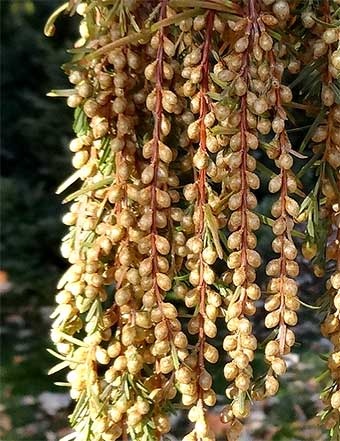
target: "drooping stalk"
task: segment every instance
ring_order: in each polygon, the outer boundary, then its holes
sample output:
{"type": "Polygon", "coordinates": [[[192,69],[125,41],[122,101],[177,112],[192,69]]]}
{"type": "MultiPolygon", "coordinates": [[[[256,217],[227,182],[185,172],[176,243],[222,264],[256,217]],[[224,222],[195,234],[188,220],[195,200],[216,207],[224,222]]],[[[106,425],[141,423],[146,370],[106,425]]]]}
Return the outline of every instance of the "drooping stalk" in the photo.
{"type": "Polygon", "coordinates": [[[332,275],[326,281],[326,292],[320,300],[321,310],[324,316],[321,326],[321,334],[330,339],[333,346],[328,359],[327,367],[328,373],[327,382],[321,396],[325,407],[320,414],[322,424],[329,430],[330,439],[335,440],[340,436],[340,389],[339,372],[340,362],[339,291],[340,287],[339,280],[340,250],[339,235],[340,189],[340,115],[339,101],[337,97],[339,68],[339,50],[340,34],[336,22],[336,11],[338,7],[335,2],[321,2],[316,5],[309,5],[304,12],[302,20],[306,31],[306,35],[310,35],[310,47],[306,54],[315,59],[309,63],[315,63],[321,83],[318,95],[313,94],[309,99],[319,110],[319,118],[310,141],[313,152],[321,157],[318,169],[318,177],[316,184],[311,193],[317,201],[316,207],[309,203],[302,214],[306,218],[308,223],[313,219],[317,218],[319,224],[315,230],[308,229],[307,239],[304,244],[303,253],[306,258],[312,260],[314,273],[321,278],[329,267],[332,275]],[[320,25],[316,24],[316,20],[321,20],[320,25]]]}
{"type": "Polygon", "coordinates": [[[198,313],[194,321],[189,322],[189,332],[197,334],[198,340],[193,355],[192,369],[194,376],[185,390],[189,387],[193,389],[190,400],[192,407],[189,414],[189,419],[195,423],[194,430],[184,439],[201,441],[204,439],[215,440],[212,429],[207,425],[205,405],[215,405],[216,397],[212,387],[212,377],[206,369],[206,356],[210,361],[217,362],[215,352],[211,355],[212,350],[207,342],[207,337],[214,338],[217,332],[214,322],[217,317],[207,314],[208,296],[209,285],[213,283],[214,279],[212,269],[208,266],[215,262],[217,255],[215,249],[206,245],[208,233],[206,215],[207,193],[207,169],[209,158],[209,152],[207,148],[207,135],[206,118],[209,112],[208,94],[209,88],[209,58],[211,49],[214,20],[214,12],[209,11],[202,21],[205,25],[204,40],[201,52],[199,47],[193,47],[191,54],[200,51],[201,57],[197,56],[197,64],[194,59],[190,66],[191,72],[191,83],[187,82],[187,89],[192,88],[192,93],[196,90],[195,83],[199,87],[198,96],[198,119],[194,122],[195,134],[188,128],[188,136],[198,141],[198,148],[193,157],[194,172],[196,179],[194,190],[195,200],[193,220],[194,224],[194,234],[186,243],[190,251],[188,264],[191,269],[189,276],[189,281],[193,288],[187,295],[185,299],[187,306],[196,306],[198,313]]]}
{"type": "Polygon", "coordinates": [[[233,82],[234,94],[239,100],[238,127],[235,134],[230,138],[230,152],[226,161],[229,171],[230,187],[234,193],[229,199],[228,204],[229,208],[232,212],[228,225],[231,234],[228,239],[228,245],[231,250],[235,250],[228,257],[228,267],[233,270],[232,280],[235,287],[235,294],[228,307],[226,318],[227,326],[231,334],[226,337],[223,344],[224,349],[228,351],[232,360],[225,367],[224,373],[227,380],[233,382],[228,391],[229,396],[232,400],[232,404],[224,409],[223,420],[232,422],[232,428],[229,439],[237,439],[241,429],[239,419],[245,418],[249,413],[250,408],[247,396],[253,371],[250,364],[254,357],[254,352],[257,346],[256,339],[252,333],[252,325],[247,316],[255,314],[254,300],[258,299],[260,295],[260,289],[255,282],[255,270],[261,263],[260,255],[254,250],[256,243],[254,232],[260,225],[258,216],[252,212],[256,206],[256,196],[250,191],[259,187],[259,181],[254,172],[256,165],[256,161],[249,153],[249,149],[256,149],[258,145],[258,140],[249,125],[247,92],[250,85],[250,68],[253,58],[253,53],[258,36],[257,21],[258,17],[254,1],[250,0],[246,14],[247,20],[241,19],[239,25],[235,24],[235,32],[238,37],[234,46],[234,51],[230,58],[228,68],[235,73],[233,82]]]}
{"type": "Polygon", "coordinates": [[[283,106],[291,101],[292,97],[291,91],[281,84],[282,80],[279,69],[275,69],[276,57],[275,52],[271,49],[268,53],[270,65],[270,75],[271,75],[274,117],[272,126],[275,136],[272,142],[275,147],[269,154],[273,158],[280,172],[272,178],[269,184],[269,191],[273,193],[280,191],[279,200],[275,202],[272,208],[272,215],[276,219],[272,227],[275,237],[272,243],[273,251],[279,254],[279,258],[269,261],[266,269],[267,275],[271,276],[267,290],[270,295],[266,300],[265,309],[269,311],[264,324],[270,329],[277,329],[277,337],[268,341],[265,350],[266,361],[271,365],[265,380],[264,394],[270,396],[276,394],[279,386],[276,377],[284,374],[286,370],[286,364],[283,356],[289,352],[295,341],[294,333],[288,329],[286,325],[293,326],[297,324],[297,318],[296,311],[299,307],[299,301],[297,297],[297,284],[295,280],[300,269],[294,260],[298,254],[292,238],[292,231],[299,212],[299,204],[288,195],[297,191],[297,181],[292,170],[294,153],[285,127],[287,118],[287,114],[283,106]]]}
{"type": "MultiPolygon", "coordinates": [[[[170,114],[178,110],[178,101],[175,94],[169,90],[172,77],[165,60],[173,54],[174,46],[171,40],[165,35],[165,28],[161,27],[151,41],[151,48],[156,51],[156,58],[145,68],[145,75],[153,88],[146,100],[148,109],[152,111],[153,119],[152,138],[143,145],[143,155],[146,160],[151,160],[146,165],[141,175],[140,202],[140,215],[139,226],[145,234],[139,245],[139,251],[143,259],[140,268],[144,293],[143,298],[144,309],[150,312],[151,322],[154,338],[150,340],[150,350],[155,362],[154,370],[147,387],[153,386],[152,394],[155,410],[154,419],[158,438],[170,430],[170,424],[167,416],[163,411],[163,407],[169,398],[173,398],[176,393],[174,386],[174,371],[179,368],[180,358],[177,352],[180,347],[183,351],[185,357],[187,340],[181,329],[181,325],[177,317],[177,311],[174,305],[165,301],[166,293],[172,289],[172,282],[170,270],[170,255],[171,249],[169,229],[172,224],[168,217],[172,201],[171,186],[178,181],[173,179],[171,164],[174,158],[171,148],[165,143],[171,129],[170,114]]],[[[160,4],[159,18],[160,22],[167,17],[167,0],[162,0],[160,4]]]]}
{"type": "MultiPolygon", "coordinates": [[[[52,334],[62,362],[54,369],[70,368],[68,379],[76,407],[71,419],[76,441],[107,441],[161,441],[169,430],[173,400],[178,407],[177,389],[194,425],[185,441],[215,440],[214,427],[208,427],[209,407],[215,405],[217,397],[213,389],[214,371],[208,364],[218,362],[218,338],[225,336],[223,347],[229,357],[223,373],[229,384],[225,392],[230,403],[221,411],[229,441],[240,439],[243,419],[250,413],[251,398],[262,399],[278,392],[278,377],[287,370],[284,358],[294,344],[294,332],[288,327],[296,325],[298,258],[293,236],[307,237],[316,273],[322,276],[327,232],[330,237],[327,258],[339,265],[339,199],[339,113],[337,77],[339,31],[332,26],[336,15],[335,2],[309,2],[305,6],[298,2],[249,0],[244,2],[172,0],[70,2],[68,10],[83,16],[73,62],[65,66],[75,90],[54,91],[54,96],[67,96],[69,106],[75,108],[75,138],[70,145],[76,172],[61,186],[62,190],[81,179],[83,186],[65,199],[74,202],[64,220],[70,228],[61,250],[71,266],[60,282],[52,334]],[[321,107],[308,90],[306,103],[295,103],[285,75],[286,69],[294,76],[305,63],[312,67],[313,79],[320,70],[322,107],[315,132],[307,136],[301,147],[311,159],[317,182],[300,208],[295,199],[303,195],[302,185],[293,173],[294,157],[304,160],[287,135],[296,110],[315,112],[321,107]],[[255,334],[259,329],[255,302],[260,299],[262,283],[255,281],[262,259],[257,251],[256,229],[270,224],[275,237],[271,245],[278,257],[269,261],[264,258],[268,277],[265,326],[273,330],[266,345],[264,357],[269,369],[258,379],[254,379],[252,363],[258,346],[255,334]],[[270,175],[269,191],[279,195],[272,207],[272,219],[258,213],[256,193],[266,175],[270,175]],[[294,230],[295,222],[308,220],[304,233],[294,230]],[[257,149],[265,150],[274,167],[262,164],[263,153],[257,149]],[[318,25],[303,37],[301,22],[313,26],[318,25]],[[321,219],[317,233],[311,238],[316,219],[321,219]],[[313,7],[313,14],[307,16],[299,11],[313,7]]],[[[339,287],[337,266],[327,285],[326,317],[321,330],[335,344],[328,365],[333,380],[324,397],[325,411],[323,418],[333,434],[338,430],[339,287]]]]}

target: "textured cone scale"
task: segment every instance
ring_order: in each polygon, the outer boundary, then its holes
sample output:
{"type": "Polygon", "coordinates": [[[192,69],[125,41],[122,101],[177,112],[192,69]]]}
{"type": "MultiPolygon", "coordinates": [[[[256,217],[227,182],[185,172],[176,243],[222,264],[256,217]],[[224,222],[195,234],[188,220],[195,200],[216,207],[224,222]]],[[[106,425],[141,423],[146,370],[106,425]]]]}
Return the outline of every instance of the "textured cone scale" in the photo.
{"type": "MultiPolygon", "coordinates": [[[[222,404],[221,423],[228,441],[240,439],[244,420],[251,414],[254,400],[264,400],[278,394],[281,376],[290,368],[286,356],[293,351],[300,307],[309,307],[301,300],[299,271],[309,258],[309,271],[317,276],[328,276],[325,293],[320,293],[321,332],[333,345],[326,363],[330,378],[322,395],[324,408],[318,417],[332,436],[340,431],[340,124],[340,114],[338,1],[288,2],[281,0],[210,1],[140,0],[103,2],[71,0],[50,17],[44,32],[51,36],[57,15],[64,10],[80,16],[79,39],[74,43],[75,57],[63,67],[73,88],[67,91],[67,105],[74,109],[74,138],[69,144],[75,173],[58,188],[59,194],[76,182],[78,189],[64,198],[71,206],[62,221],[69,228],[60,250],[71,265],[59,281],[51,335],[61,361],[50,372],[67,369],[67,379],[75,405],[70,421],[75,441],[116,440],[157,441],[172,431],[170,415],[173,403],[188,410],[191,424],[183,440],[214,441],[218,435],[209,408],[222,404]],[[226,394],[222,401],[214,380],[217,368],[223,370],[226,394]],[[257,243],[257,231],[271,233],[271,248],[263,252],[263,245],[257,243]],[[298,127],[301,112],[310,125],[298,127]],[[262,199],[273,203],[264,214],[262,199]],[[262,361],[255,372],[254,358],[262,361]]],[[[54,96],[63,96],[66,91],[53,91],[54,96]]]]}

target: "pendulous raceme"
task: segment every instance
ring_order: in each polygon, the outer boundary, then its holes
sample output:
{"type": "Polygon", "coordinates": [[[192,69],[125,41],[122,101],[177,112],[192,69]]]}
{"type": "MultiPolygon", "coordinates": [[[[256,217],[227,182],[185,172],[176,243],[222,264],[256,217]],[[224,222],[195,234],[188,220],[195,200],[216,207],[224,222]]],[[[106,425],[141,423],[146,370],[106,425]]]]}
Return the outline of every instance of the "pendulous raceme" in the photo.
{"type": "Polygon", "coordinates": [[[50,93],[67,97],[67,105],[74,109],[74,138],[69,145],[75,172],[57,189],[59,194],[75,184],[77,189],[64,198],[71,205],[62,220],[69,228],[60,250],[70,265],[58,284],[51,336],[57,351],[51,351],[60,361],[50,373],[67,368],[66,383],[76,404],[69,421],[74,431],[64,440],[89,441],[157,441],[171,431],[170,414],[176,406],[188,409],[188,432],[182,441],[215,441],[214,427],[210,427],[206,412],[218,402],[214,385],[214,364],[224,363],[225,395],[221,416],[229,441],[238,440],[254,402],[276,395],[288,366],[284,357],[294,349],[299,307],[299,264],[303,258],[311,261],[310,270],[318,277],[326,277],[325,292],[320,294],[321,334],[329,339],[333,347],[328,360],[328,382],[321,396],[325,407],[318,417],[334,441],[340,435],[340,0],[301,1],[269,0],[145,0],[70,0],[53,13],[45,28],[46,35],[53,35],[55,19],[63,12],[80,16],[79,38],[74,45],[72,59],[63,67],[73,88],[50,93]],[[257,241],[257,232],[264,227],[271,234],[271,248],[265,252],[257,241]],[[270,216],[263,214],[258,199],[271,195],[270,216]],[[254,356],[262,358],[262,372],[254,370],[254,356]],[[264,342],[259,337],[261,322],[267,330],[264,342]],[[258,276],[265,267],[265,278],[258,276]]]}

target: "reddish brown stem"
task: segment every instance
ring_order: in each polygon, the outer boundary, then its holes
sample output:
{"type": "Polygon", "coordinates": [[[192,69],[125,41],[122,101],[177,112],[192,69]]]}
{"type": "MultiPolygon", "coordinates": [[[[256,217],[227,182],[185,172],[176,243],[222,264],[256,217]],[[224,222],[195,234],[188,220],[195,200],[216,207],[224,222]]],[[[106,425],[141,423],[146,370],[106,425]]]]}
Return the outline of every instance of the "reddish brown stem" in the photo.
{"type": "MultiPolygon", "coordinates": [[[[154,115],[153,145],[153,149],[151,163],[154,175],[151,184],[151,210],[152,214],[151,237],[151,250],[152,266],[153,288],[154,288],[158,304],[162,303],[156,279],[156,275],[158,271],[156,241],[157,229],[156,220],[157,208],[156,193],[158,185],[159,153],[159,143],[161,136],[161,122],[163,110],[162,105],[163,73],[163,64],[164,50],[163,46],[164,34],[164,30],[162,27],[159,32],[159,46],[157,52],[156,79],[156,109],[154,115]]],[[[161,4],[160,19],[165,18],[166,10],[166,0],[161,0],[161,4]]]]}
{"type": "MultiPolygon", "coordinates": [[[[206,154],[207,149],[206,144],[206,129],[204,119],[208,112],[207,94],[209,86],[209,57],[214,17],[214,11],[209,11],[207,18],[207,27],[201,65],[202,77],[200,92],[200,136],[199,149],[206,154]]],[[[204,345],[205,341],[204,324],[205,311],[206,291],[206,283],[203,278],[204,268],[204,264],[202,254],[200,254],[199,263],[199,270],[200,274],[199,285],[200,293],[199,316],[199,338],[198,361],[198,369],[200,374],[204,368],[204,345]]],[[[206,169],[204,168],[199,171],[198,180],[198,195],[199,223],[196,235],[204,242],[204,206],[206,202],[206,190],[205,186],[206,182],[206,169]]],[[[203,391],[199,387],[199,400],[202,400],[203,391]]]]}
{"type": "Polygon", "coordinates": [[[122,425],[123,426],[122,441],[128,441],[127,424],[126,418],[124,418],[122,425]]]}
{"type": "MultiPolygon", "coordinates": [[[[248,187],[247,178],[247,158],[248,150],[246,140],[246,134],[248,129],[247,116],[247,104],[246,95],[241,96],[241,122],[240,126],[241,136],[241,154],[242,158],[241,165],[241,195],[242,193],[241,210],[241,268],[243,268],[246,273],[247,270],[247,229],[247,191],[248,187]]],[[[255,4],[254,0],[249,0],[248,7],[248,16],[250,21],[247,30],[250,40],[249,46],[253,43],[254,35],[257,30],[257,14],[255,8],[255,4]]],[[[241,75],[246,84],[249,84],[248,70],[249,68],[249,61],[250,56],[248,47],[243,56],[243,64],[241,70],[241,75]]],[[[243,307],[247,299],[246,291],[245,287],[242,288],[240,299],[243,307]]]]}
{"type": "MultiPolygon", "coordinates": [[[[153,147],[151,162],[153,169],[153,179],[151,183],[151,204],[150,206],[152,215],[151,234],[151,248],[152,270],[153,289],[156,297],[157,304],[166,323],[170,339],[172,342],[172,331],[169,322],[165,317],[163,313],[163,301],[161,293],[157,283],[158,263],[157,258],[158,254],[156,245],[157,227],[156,219],[157,211],[157,203],[156,194],[159,184],[158,180],[159,160],[159,143],[161,139],[161,126],[163,111],[162,101],[163,93],[163,69],[164,47],[164,29],[162,26],[159,31],[159,44],[157,52],[156,65],[156,109],[154,113],[153,147]]],[[[161,0],[160,19],[164,19],[166,16],[166,12],[167,0],[161,0]]]]}
{"type": "Polygon", "coordinates": [[[337,236],[336,240],[337,239],[339,246],[337,250],[337,254],[336,258],[337,256],[336,265],[337,271],[340,271],[340,228],[338,228],[337,236]]]}
{"type": "MultiPolygon", "coordinates": [[[[280,296],[280,306],[279,339],[280,354],[283,355],[284,351],[286,336],[287,328],[286,324],[284,320],[285,304],[285,298],[283,290],[283,286],[285,281],[286,273],[286,258],[284,252],[284,242],[285,236],[284,234],[280,236],[282,240],[280,252],[280,282],[279,286],[280,296]]],[[[282,184],[281,189],[281,216],[286,219],[286,196],[288,195],[287,186],[287,171],[283,168],[281,171],[282,184]]]]}
{"type": "MultiPolygon", "coordinates": [[[[279,335],[278,333],[279,343],[280,355],[284,354],[285,343],[287,330],[287,326],[284,319],[285,305],[285,298],[283,290],[286,276],[286,259],[284,251],[284,240],[286,235],[283,233],[281,236],[280,263],[280,281],[279,285],[280,303],[280,307],[279,312],[280,316],[279,325],[279,335]]],[[[286,169],[282,168],[280,173],[282,182],[280,195],[281,201],[281,217],[286,220],[287,216],[286,205],[286,198],[288,195],[287,180],[288,174],[286,169]]],[[[275,95],[276,101],[275,103],[277,114],[284,118],[285,112],[282,106],[279,85],[279,81],[276,81],[278,85],[275,90],[275,95]]],[[[285,129],[284,129],[279,136],[280,153],[284,153],[289,142],[287,136],[285,129]]],[[[275,59],[273,51],[270,51],[269,56],[271,68],[275,74],[275,59]]]]}

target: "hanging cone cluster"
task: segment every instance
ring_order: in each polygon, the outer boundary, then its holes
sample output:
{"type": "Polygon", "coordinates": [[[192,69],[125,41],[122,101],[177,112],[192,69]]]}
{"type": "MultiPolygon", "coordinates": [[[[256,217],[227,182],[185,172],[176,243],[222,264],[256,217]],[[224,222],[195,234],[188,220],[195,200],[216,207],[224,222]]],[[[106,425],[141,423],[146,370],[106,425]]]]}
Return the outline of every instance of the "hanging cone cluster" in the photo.
{"type": "Polygon", "coordinates": [[[63,12],[80,15],[79,38],[71,51],[73,58],[64,68],[73,89],[51,92],[52,96],[66,96],[68,106],[75,109],[74,138],[69,145],[75,172],[57,189],[59,194],[74,184],[79,188],[64,199],[72,204],[62,220],[70,228],[62,243],[61,253],[71,264],[59,282],[51,334],[60,361],[50,372],[68,369],[67,384],[76,405],[69,421],[74,431],[64,440],[89,441],[157,441],[171,430],[170,417],[174,404],[187,408],[191,428],[183,441],[215,441],[214,428],[208,426],[207,409],[216,404],[216,393],[213,389],[214,363],[223,362],[226,394],[221,420],[226,424],[228,441],[239,440],[244,419],[250,414],[253,400],[263,400],[278,393],[280,377],[287,371],[285,356],[293,350],[300,303],[298,281],[300,259],[309,259],[316,277],[328,276],[325,293],[320,294],[322,333],[334,345],[328,360],[329,381],[323,393],[324,410],[319,416],[333,438],[340,435],[340,83],[340,52],[339,1],[231,0],[87,0],[70,0],[51,15],[44,32],[52,36],[56,18],[63,12]],[[272,251],[260,256],[256,233],[262,227],[272,230],[272,251]],[[264,303],[264,325],[268,330],[263,352],[254,333],[262,319],[255,310],[264,303]],[[257,196],[271,193],[271,215],[265,216],[258,207],[257,196]],[[256,352],[264,361],[265,370],[255,374],[253,363],[256,352]],[[264,265],[267,278],[260,281],[257,272],[264,265]],[[306,136],[296,144],[299,127],[306,136]],[[307,129],[298,120],[312,121],[307,129]]]}

